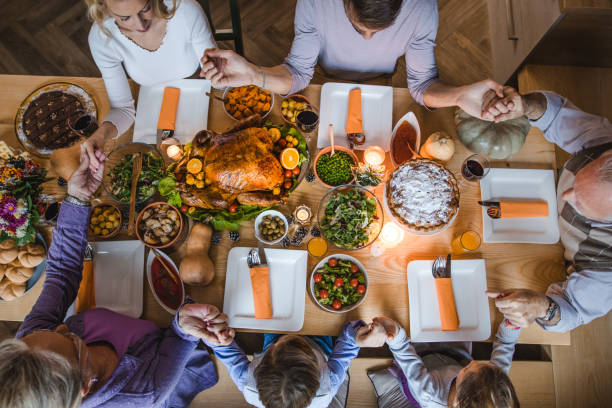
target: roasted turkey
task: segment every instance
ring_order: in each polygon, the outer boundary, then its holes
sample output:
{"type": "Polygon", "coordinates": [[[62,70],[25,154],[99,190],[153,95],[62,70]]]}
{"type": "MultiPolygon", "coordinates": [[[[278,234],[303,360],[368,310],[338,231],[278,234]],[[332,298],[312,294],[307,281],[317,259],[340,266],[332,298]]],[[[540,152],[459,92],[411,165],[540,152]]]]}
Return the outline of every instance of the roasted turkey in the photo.
{"type": "Polygon", "coordinates": [[[273,152],[274,144],[267,130],[262,128],[263,122],[261,116],[255,115],[241,121],[233,128],[220,135],[210,130],[201,131],[193,138],[191,151],[178,163],[175,173],[181,181],[177,183],[181,198],[184,204],[207,209],[226,209],[234,202],[246,205],[271,206],[283,203],[285,197],[273,194],[273,190],[284,182],[283,169],[278,159],[273,152]],[[185,182],[184,177],[189,161],[196,158],[202,162],[202,170],[205,176],[204,188],[198,188],[185,182]]]}

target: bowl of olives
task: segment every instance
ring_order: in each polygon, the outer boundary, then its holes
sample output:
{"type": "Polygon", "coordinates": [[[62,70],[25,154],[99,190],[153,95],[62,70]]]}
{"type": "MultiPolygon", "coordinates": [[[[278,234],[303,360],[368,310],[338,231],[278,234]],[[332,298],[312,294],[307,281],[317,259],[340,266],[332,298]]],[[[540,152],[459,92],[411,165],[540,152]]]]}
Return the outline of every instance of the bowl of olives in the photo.
{"type": "Polygon", "coordinates": [[[255,235],[258,240],[265,244],[271,245],[279,243],[287,235],[288,227],[288,223],[286,217],[278,211],[274,210],[267,210],[258,215],[258,216],[255,220],[255,235]]]}

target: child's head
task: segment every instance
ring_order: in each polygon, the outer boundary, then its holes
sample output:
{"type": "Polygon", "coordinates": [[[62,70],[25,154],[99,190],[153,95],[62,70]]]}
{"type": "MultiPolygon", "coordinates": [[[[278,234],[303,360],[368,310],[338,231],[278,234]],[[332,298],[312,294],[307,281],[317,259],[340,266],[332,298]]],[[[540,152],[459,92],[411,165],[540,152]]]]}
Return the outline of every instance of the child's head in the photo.
{"type": "Polygon", "coordinates": [[[264,406],[268,408],[303,408],[309,405],[319,387],[320,368],[316,354],[305,339],[296,335],[287,335],[282,337],[274,344],[269,347],[264,354],[260,363],[255,370],[254,374],[260,399],[264,406]]]}
{"type": "Polygon", "coordinates": [[[519,408],[520,405],[511,380],[505,372],[490,362],[482,362],[472,361],[470,364],[461,370],[456,379],[456,392],[454,404],[454,408],[519,408]]]}

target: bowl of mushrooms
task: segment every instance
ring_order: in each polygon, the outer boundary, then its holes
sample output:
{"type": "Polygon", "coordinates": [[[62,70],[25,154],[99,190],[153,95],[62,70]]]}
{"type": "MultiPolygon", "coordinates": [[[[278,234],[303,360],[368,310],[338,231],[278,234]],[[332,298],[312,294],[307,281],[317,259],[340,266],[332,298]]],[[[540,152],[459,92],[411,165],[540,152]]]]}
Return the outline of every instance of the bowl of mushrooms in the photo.
{"type": "Polygon", "coordinates": [[[138,238],[147,246],[157,248],[163,248],[168,247],[175,243],[181,234],[183,227],[183,221],[182,216],[177,208],[164,202],[155,202],[144,208],[139,214],[136,220],[136,233],[138,238]]]}

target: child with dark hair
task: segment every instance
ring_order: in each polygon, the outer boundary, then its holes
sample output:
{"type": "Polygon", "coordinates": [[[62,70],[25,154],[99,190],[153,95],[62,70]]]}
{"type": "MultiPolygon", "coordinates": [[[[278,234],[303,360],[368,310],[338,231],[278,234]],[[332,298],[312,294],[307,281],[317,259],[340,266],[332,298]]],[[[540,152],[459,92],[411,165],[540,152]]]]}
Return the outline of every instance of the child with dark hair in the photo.
{"type": "Polygon", "coordinates": [[[368,373],[378,396],[378,406],[382,408],[411,408],[442,407],[465,408],[519,408],[520,405],[508,373],[513,358],[514,348],[521,331],[507,326],[502,322],[495,336],[490,362],[478,362],[471,358],[471,342],[459,343],[412,343],[401,326],[396,322],[386,317],[378,317],[373,320],[373,331],[378,326],[384,327],[388,337],[387,342],[395,360],[394,365],[390,368],[368,373]]]}
{"type": "Polygon", "coordinates": [[[262,408],[313,408],[344,407],[348,390],[348,369],[352,360],[358,355],[360,347],[378,347],[385,343],[386,333],[381,325],[367,325],[362,321],[353,321],[345,324],[341,333],[333,346],[331,336],[278,335],[266,334],[262,352],[249,361],[243,350],[234,341],[228,346],[209,345],[218,357],[226,366],[231,377],[249,404],[262,408]]]}

